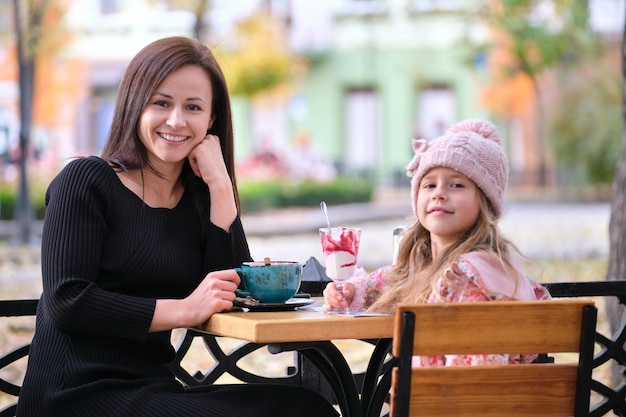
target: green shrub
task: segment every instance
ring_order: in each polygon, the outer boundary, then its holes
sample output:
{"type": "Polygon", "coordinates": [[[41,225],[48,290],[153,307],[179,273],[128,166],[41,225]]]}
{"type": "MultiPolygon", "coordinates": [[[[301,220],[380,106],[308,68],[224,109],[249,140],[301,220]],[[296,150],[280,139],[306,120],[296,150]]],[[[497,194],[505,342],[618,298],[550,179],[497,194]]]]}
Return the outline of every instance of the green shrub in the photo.
{"type": "Polygon", "coordinates": [[[16,203],[16,195],[14,190],[9,188],[5,186],[0,186],[0,219],[4,220],[13,218],[14,210],[16,203]]]}
{"type": "Polygon", "coordinates": [[[46,189],[41,187],[34,187],[30,195],[34,211],[34,217],[37,219],[43,219],[45,214],[45,195],[46,189]]]}
{"type": "MultiPolygon", "coordinates": [[[[371,201],[374,190],[374,181],[367,178],[341,177],[333,181],[328,182],[277,180],[258,182],[242,180],[238,185],[241,200],[242,210],[246,213],[276,208],[317,206],[321,201],[325,201],[330,205],[355,203],[371,201]]],[[[0,220],[14,220],[17,203],[17,185],[11,184],[0,184],[0,220]]],[[[29,188],[31,202],[34,212],[35,219],[43,219],[45,211],[44,201],[45,195],[45,187],[33,183],[29,188]]]]}
{"type": "Polygon", "coordinates": [[[319,205],[320,201],[325,201],[330,205],[354,203],[371,201],[375,185],[371,179],[342,177],[330,182],[276,180],[259,182],[247,181],[241,181],[238,185],[242,209],[246,213],[274,208],[289,207],[306,207],[319,205]]]}
{"type": "MultiPolygon", "coordinates": [[[[0,184],[0,220],[12,220],[16,218],[16,211],[18,196],[18,184],[0,184]]],[[[29,195],[34,214],[35,219],[43,219],[45,210],[44,202],[45,196],[45,187],[36,184],[29,186],[29,195]]]]}

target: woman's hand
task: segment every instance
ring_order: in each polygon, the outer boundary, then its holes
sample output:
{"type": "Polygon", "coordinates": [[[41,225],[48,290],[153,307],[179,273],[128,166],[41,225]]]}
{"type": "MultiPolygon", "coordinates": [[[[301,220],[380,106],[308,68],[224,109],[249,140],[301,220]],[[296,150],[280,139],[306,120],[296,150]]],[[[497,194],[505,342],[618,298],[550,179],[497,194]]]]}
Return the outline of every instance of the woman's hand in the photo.
{"type": "Polygon", "coordinates": [[[213,183],[227,181],[230,185],[231,181],[227,171],[223,155],[221,149],[219,137],[209,134],[193,149],[188,157],[190,164],[195,175],[201,178],[210,188],[213,183]]]}
{"type": "Polygon", "coordinates": [[[200,325],[210,318],[214,313],[226,311],[232,308],[236,290],[240,282],[238,274],[233,270],[222,270],[209,273],[189,296],[183,299],[161,299],[157,300],[152,322],[150,328],[150,332],[169,330],[176,328],[192,327],[200,325]]]}
{"type": "Polygon", "coordinates": [[[239,275],[233,270],[222,270],[209,273],[200,284],[185,300],[189,311],[193,313],[191,326],[202,324],[215,313],[225,311],[232,309],[235,296],[235,292],[240,282],[239,275]]]}
{"type": "Polygon", "coordinates": [[[338,292],[335,282],[329,282],[326,286],[323,292],[324,300],[323,310],[328,311],[335,309],[347,309],[353,298],[355,293],[355,288],[353,284],[349,283],[345,283],[342,289],[342,293],[338,292]]]}
{"type": "Polygon", "coordinates": [[[217,136],[209,134],[193,149],[188,158],[195,175],[202,178],[209,188],[211,206],[210,219],[213,224],[227,231],[229,230],[237,215],[237,211],[231,178],[228,173],[220,146],[220,141],[217,136]]]}

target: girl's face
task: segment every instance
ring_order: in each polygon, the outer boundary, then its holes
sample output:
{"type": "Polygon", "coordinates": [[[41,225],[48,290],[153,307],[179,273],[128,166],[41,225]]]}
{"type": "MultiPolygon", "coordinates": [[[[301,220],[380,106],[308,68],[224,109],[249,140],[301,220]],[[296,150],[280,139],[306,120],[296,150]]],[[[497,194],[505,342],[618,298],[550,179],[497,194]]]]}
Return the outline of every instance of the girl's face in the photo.
{"type": "Polygon", "coordinates": [[[474,182],[464,175],[452,169],[445,167],[437,167],[428,171],[420,182],[417,197],[417,213],[419,222],[430,232],[432,243],[444,247],[456,241],[470,228],[477,222],[480,212],[479,191],[474,182]]]}
{"type": "Polygon", "coordinates": [[[209,77],[201,67],[193,65],[186,65],[169,74],[158,87],[140,115],[138,133],[141,141],[147,149],[150,161],[156,166],[164,163],[183,163],[194,147],[204,139],[207,131],[213,123],[212,106],[212,85],[209,77]]]}

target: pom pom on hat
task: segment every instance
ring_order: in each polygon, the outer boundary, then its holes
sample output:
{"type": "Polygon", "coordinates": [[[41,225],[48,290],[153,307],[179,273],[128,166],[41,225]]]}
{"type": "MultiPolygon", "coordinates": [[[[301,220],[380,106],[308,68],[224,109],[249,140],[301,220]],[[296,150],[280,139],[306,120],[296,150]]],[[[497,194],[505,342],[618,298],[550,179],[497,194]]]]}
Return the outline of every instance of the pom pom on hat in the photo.
{"type": "Polygon", "coordinates": [[[446,167],[456,170],[471,179],[483,192],[491,203],[498,218],[501,216],[508,179],[509,168],[506,156],[500,144],[501,140],[496,128],[493,124],[484,120],[470,119],[455,124],[442,136],[430,141],[413,139],[412,144],[415,155],[407,167],[407,175],[411,177],[411,195],[413,210],[417,217],[417,194],[421,180],[430,169],[437,167],[446,167]]]}

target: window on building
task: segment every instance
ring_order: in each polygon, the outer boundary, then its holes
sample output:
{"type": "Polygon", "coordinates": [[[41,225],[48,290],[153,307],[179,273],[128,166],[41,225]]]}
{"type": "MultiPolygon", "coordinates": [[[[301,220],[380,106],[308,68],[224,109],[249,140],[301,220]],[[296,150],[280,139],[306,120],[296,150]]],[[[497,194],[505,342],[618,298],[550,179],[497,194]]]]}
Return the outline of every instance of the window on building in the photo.
{"type": "MultiPolygon", "coordinates": [[[[13,25],[13,13],[8,11],[5,7],[6,6],[0,6],[0,27],[7,28],[11,28],[13,25]]],[[[1,54],[4,51],[0,51],[1,54]]]]}
{"type": "Polygon", "coordinates": [[[119,12],[121,7],[120,2],[119,0],[100,0],[100,11],[102,15],[112,14],[115,13],[119,12]]]}
{"type": "Polygon", "coordinates": [[[355,15],[359,16],[364,15],[372,15],[384,13],[386,10],[386,6],[385,1],[381,0],[342,0],[341,6],[338,10],[340,14],[349,15],[355,15]]]}
{"type": "Polygon", "coordinates": [[[90,123],[91,129],[90,142],[84,146],[92,152],[99,154],[104,147],[112,121],[115,101],[117,92],[117,87],[111,86],[100,86],[93,89],[91,100],[91,118],[90,123]]]}
{"type": "Polygon", "coordinates": [[[423,89],[418,92],[416,98],[415,131],[413,136],[417,139],[425,139],[432,140],[442,135],[452,124],[456,122],[456,112],[457,102],[453,91],[446,86],[432,86],[423,89]]]}
{"type": "Polygon", "coordinates": [[[343,152],[344,156],[343,160],[347,169],[357,171],[369,171],[376,168],[382,144],[381,137],[381,125],[380,121],[381,115],[379,94],[372,89],[356,89],[348,92],[345,98],[345,146],[343,152]]]}
{"type": "Polygon", "coordinates": [[[592,29],[602,34],[608,35],[615,34],[619,34],[623,31],[624,25],[624,16],[625,0],[590,0],[588,4],[590,17],[590,25],[592,29]]]}
{"type": "MultiPolygon", "coordinates": [[[[8,124],[6,125],[0,121],[0,167],[3,162],[8,162],[10,159],[10,145],[9,128],[8,124]]],[[[0,108],[0,112],[4,112],[4,109],[0,108]]]]}
{"type": "Polygon", "coordinates": [[[463,0],[408,0],[411,1],[411,7],[412,11],[417,12],[451,11],[461,10],[463,5],[463,0]]]}

